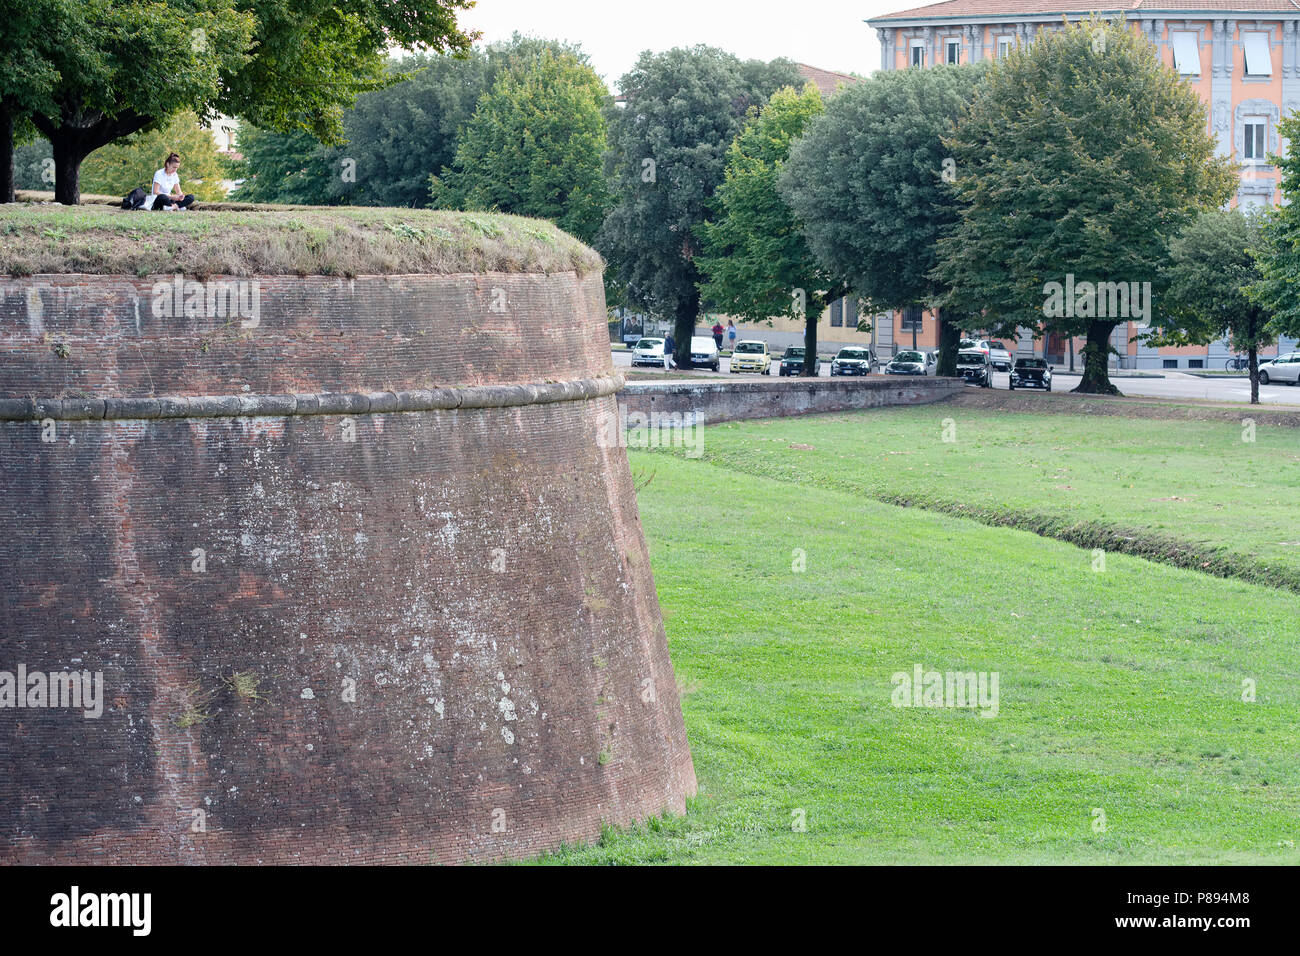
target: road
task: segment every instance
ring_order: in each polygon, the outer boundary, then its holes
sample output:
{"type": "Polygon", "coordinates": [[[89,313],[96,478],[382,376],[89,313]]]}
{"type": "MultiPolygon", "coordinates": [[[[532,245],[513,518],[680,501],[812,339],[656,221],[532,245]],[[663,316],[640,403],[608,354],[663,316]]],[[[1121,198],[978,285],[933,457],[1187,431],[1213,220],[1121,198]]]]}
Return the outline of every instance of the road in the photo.
{"type": "MultiPolygon", "coordinates": [[[[1162,371],[1163,378],[1135,378],[1115,377],[1112,381],[1125,395],[1170,399],[1192,399],[1224,403],[1249,403],[1249,382],[1241,378],[1203,378],[1175,371],[1162,371]]],[[[1300,387],[1286,385],[1270,385],[1260,387],[1260,399],[1263,404],[1300,405],[1300,387]]],[[[1079,381],[1079,376],[1058,371],[1054,376],[1054,390],[1063,392],[1073,389],[1079,381]]],[[[630,368],[631,352],[613,351],[614,367],[630,368]]],[[[1009,377],[1006,373],[994,372],[994,389],[1008,389],[1009,377]]],[[[700,377],[675,372],[665,376],[665,381],[700,377]]],[[[829,362],[821,362],[820,377],[829,377],[829,362]]],[[[721,372],[729,373],[729,359],[724,356],[721,360],[721,372]]]]}

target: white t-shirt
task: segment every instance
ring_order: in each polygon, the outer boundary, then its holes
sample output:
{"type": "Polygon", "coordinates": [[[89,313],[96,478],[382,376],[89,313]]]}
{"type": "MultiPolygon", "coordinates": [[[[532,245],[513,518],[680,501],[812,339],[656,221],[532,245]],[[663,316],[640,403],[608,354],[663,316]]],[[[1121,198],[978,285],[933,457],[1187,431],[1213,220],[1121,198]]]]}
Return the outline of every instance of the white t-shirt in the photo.
{"type": "Polygon", "coordinates": [[[150,203],[151,210],[161,195],[170,195],[179,182],[179,176],[175,172],[168,174],[164,168],[160,168],[154,175],[153,183],[159,187],[159,191],[152,196],[150,203]]]}

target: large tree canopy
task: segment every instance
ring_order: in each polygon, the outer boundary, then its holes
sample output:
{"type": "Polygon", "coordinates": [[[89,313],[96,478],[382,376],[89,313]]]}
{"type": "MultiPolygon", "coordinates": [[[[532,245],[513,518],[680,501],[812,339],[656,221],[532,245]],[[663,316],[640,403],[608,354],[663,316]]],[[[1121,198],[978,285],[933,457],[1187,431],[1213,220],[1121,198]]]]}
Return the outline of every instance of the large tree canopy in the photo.
{"type": "Polygon", "coordinates": [[[279,133],[245,124],[240,133],[240,148],[245,157],[239,199],[266,202],[422,207],[430,204],[429,176],[452,164],[461,132],[473,114],[480,98],[510,64],[535,59],[544,51],[571,55],[585,63],[586,59],[579,48],[551,40],[515,35],[512,39],[454,55],[416,55],[388,64],[394,82],[382,89],[362,94],[343,115],[344,142],[330,147],[303,131],[279,133]]]}
{"type": "MultiPolygon", "coordinates": [[[[27,120],[51,142],[56,175],[55,192],[59,202],[75,203],[79,196],[78,174],[83,157],[111,141],[152,126],[171,114],[188,108],[205,117],[217,112],[245,116],[255,123],[283,130],[302,128],[329,142],[341,138],[340,113],[361,92],[385,84],[384,59],[388,44],[462,49],[471,41],[455,27],[454,10],[468,6],[465,0],[280,0],[32,0],[22,15],[0,22],[0,42],[7,51],[25,43],[35,80],[1,88],[0,110],[27,120]]],[[[0,160],[8,169],[13,152],[6,148],[0,160]]],[[[8,122],[0,115],[0,132],[8,122]]]]}
{"type": "MultiPolygon", "coordinates": [[[[937,242],[954,228],[958,219],[957,201],[948,186],[953,165],[941,141],[970,102],[983,69],[977,66],[944,66],[883,72],[838,94],[794,149],[782,177],[782,190],[804,226],[811,250],[831,273],[846,277],[875,310],[934,304],[945,288],[931,273],[937,263],[937,242]]],[[[956,324],[946,322],[941,344],[949,363],[954,363],[959,336],[956,324]]]]}
{"type": "Polygon", "coordinates": [[[1204,212],[1189,226],[1171,240],[1162,283],[1167,292],[1160,298],[1150,340],[1154,345],[1202,345],[1229,336],[1234,350],[1248,353],[1252,404],[1258,404],[1258,349],[1272,341],[1275,335],[1268,329],[1268,313],[1247,297],[1247,289],[1260,278],[1252,253],[1259,240],[1258,218],[1247,219],[1239,210],[1204,212]]]}
{"type": "Polygon", "coordinates": [[[778,179],[793,146],[813,118],[822,114],[824,107],[818,89],[810,83],[801,93],[789,87],[776,91],[762,111],[753,116],[730,146],[723,180],[712,202],[715,219],[699,227],[702,251],[695,261],[705,279],[699,284],[705,305],[751,321],[765,321],[782,314],[805,321],[805,375],[816,375],[816,325],[827,303],[848,293],[846,284],[821,266],[811,253],[799,223],[778,190],[778,179]]]}
{"type": "MultiPolygon", "coordinates": [[[[1300,337],[1300,203],[1300,154],[1293,148],[1287,155],[1270,157],[1278,166],[1282,174],[1280,187],[1287,204],[1270,210],[1265,214],[1255,258],[1260,275],[1247,292],[1271,317],[1271,328],[1274,333],[1292,337],[1300,337]]],[[[1279,123],[1279,134],[1287,143],[1300,144],[1300,117],[1291,114],[1279,123]]]]}
{"type": "Polygon", "coordinates": [[[602,169],[606,138],[603,110],[610,95],[594,71],[571,54],[555,54],[548,50],[538,57],[522,60],[505,70],[481,101],[459,140],[452,166],[431,179],[430,195],[435,207],[492,210],[547,219],[588,243],[602,222],[610,197],[602,169]]]}
{"type": "Polygon", "coordinates": [[[1124,22],[1090,19],[1041,36],[992,66],[948,143],[955,165],[955,188],[961,200],[961,221],[951,236],[942,239],[936,276],[948,290],[941,303],[966,312],[981,311],[992,320],[1087,337],[1084,374],[1076,391],[1115,393],[1106,372],[1113,328],[1131,318],[1142,322],[1160,283],[1168,241],[1200,212],[1221,205],[1230,197],[1236,180],[1228,160],[1215,157],[1215,142],[1208,133],[1206,110],[1194,89],[1160,61],[1150,41],[1128,29],[1124,22]]]}
{"type": "Polygon", "coordinates": [[[595,242],[609,261],[630,303],[674,320],[678,361],[684,365],[689,357],[690,340],[700,311],[697,226],[706,219],[710,199],[722,180],[727,150],[743,125],[751,107],[761,107],[776,89],[802,83],[792,62],[742,61],[720,50],[703,46],[643,54],[634,68],[619,83],[625,103],[610,109],[608,168],[614,179],[616,200],[595,242]]]}

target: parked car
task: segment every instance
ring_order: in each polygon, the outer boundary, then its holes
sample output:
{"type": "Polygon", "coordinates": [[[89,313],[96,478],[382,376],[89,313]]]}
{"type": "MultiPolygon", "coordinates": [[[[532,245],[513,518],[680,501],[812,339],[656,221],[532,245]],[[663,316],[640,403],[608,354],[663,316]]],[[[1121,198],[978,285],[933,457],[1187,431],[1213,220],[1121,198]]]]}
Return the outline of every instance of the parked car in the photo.
{"type": "Polygon", "coordinates": [[[1012,367],[1012,358],[1010,353],[1000,341],[986,339],[976,340],[964,338],[959,342],[959,349],[966,350],[979,350],[987,354],[993,367],[1001,371],[1009,371],[1012,367]]]}
{"type": "Polygon", "coordinates": [[[632,367],[647,366],[663,367],[663,359],[664,339],[641,337],[633,348],[631,361],[632,367]]]}
{"type": "MultiPolygon", "coordinates": [[[[788,346],[780,359],[778,372],[779,376],[797,376],[801,374],[806,353],[805,346],[788,346]]],[[[814,359],[814,371],[819,371],[819,362],[814,359]]]]}
{"type": "Polygon", "coordinates": [[[1264,386],[1272,382],[1284,382],[1294,385],[1300,385],[1300,352],[1291,352],[1277,357],[1269,361],[1260,363],[1258,373],[1259,383],[1264,386]]]}
{"type": "Polygon", "coordinates": [[[1052,391],[1052,368],[1043,358],[1016,358],[1010,374],[1010,382],[1009,387],[1012,391],[1017,388],[1042,388],[1048,392],[1052,391]]]}
{"type": "Polygon", "coordinates": [[[966,383],[971,383],[984,387],[992,387],[992,376],[993,366],[988,352],[980,349],[964,349],[958,352],[957,365],[957,370],[966,383]]]}
{"type": "Polygon", "coordinates": [[[730,359],[730,371],[734,373],[745,372],[768,373],[772,363],[767,344],[760,340],[742,340],[737,343],[730,359]]]}
{"type": "Polygon", "coordinates": [[[918,375],[922,376],[930,374],[932,363],[926,353],[914,350],[905,350],[897,352],[883,370],[885,374],[900,375],[918,375]]]}
{"type": "Polygon", "coordinates": [[[874,356],[870,349],[858,347],[843,347],[831,362],[830,372],[831,376],[842,375],[866,375],[875,371],[876,361],[874,356]]]}
{"type": "Polygon", "coordinates": [[[710,368],[716,372],[720,370],[720,354],[714,339],[710,336],[692,336],[690,350],[691,368],[710,368]]]}

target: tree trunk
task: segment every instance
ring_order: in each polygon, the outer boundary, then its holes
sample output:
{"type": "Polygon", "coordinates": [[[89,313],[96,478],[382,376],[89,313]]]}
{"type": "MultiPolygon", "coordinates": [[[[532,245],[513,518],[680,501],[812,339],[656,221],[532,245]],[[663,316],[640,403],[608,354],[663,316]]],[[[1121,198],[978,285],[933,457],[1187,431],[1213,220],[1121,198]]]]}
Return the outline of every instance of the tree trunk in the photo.
{"type": "Polygon", "coordinates": [[[805,318],[804,344],[805,352],[803,367],[800,373],[800,377],[816,377],[818,373],[817,346],[817,327],[821,313],[819,308],[815,314],[810,310],[805,318]]]}
{"type": "Polygon", "coordinates": [[[957,376],[957,356],[959,351],[962,331],[956,324],[943,318],[942,310],[937,310],[939,339],[939,353],[935,372],[936,376],[957,376]]]}
{"type": "Polygon", "coordinates": [[[1250,385],[1250,404],[1259,404],[1258,348],[1253,342],[1247,350],[1250,385]]]}
{"type": "Polygon", "coordinates": [[[67,205],[77,205],[80,201],[79,176],[80,166],[86,154],[81,147],[79,138],[62,133],[51,139],[55,176],[55,201],[67,205]]]}
{"type": "Polygon", "coordinates": [[[14,174],[14,121],[12,112],[4,105],[0,103],[0,203],[15,203],[14,174]]]}
{"type": "Polygon", "coordinates": [[[678,304],[674,321],[675,361],[679,368],[690,369],[691,343],[699,313],[699,298],[697,293],[678,304]]]}
{"type": "Polygon", "coordinates": [[[1093,321],[1089,326],[1087,332],[1087,344],[1083,347],[1084,369],[1080,382],[1073,391],[1079,393],[1114,395],[1123,394],[1109,381],[1108,370],[1108,359],[1110,352],[1110,337],[1117,322],[1093,321]]]}

